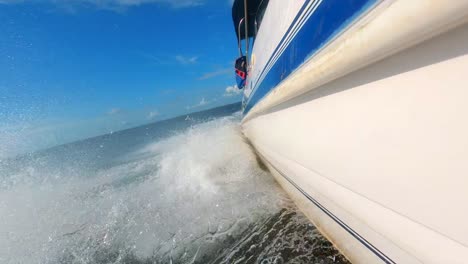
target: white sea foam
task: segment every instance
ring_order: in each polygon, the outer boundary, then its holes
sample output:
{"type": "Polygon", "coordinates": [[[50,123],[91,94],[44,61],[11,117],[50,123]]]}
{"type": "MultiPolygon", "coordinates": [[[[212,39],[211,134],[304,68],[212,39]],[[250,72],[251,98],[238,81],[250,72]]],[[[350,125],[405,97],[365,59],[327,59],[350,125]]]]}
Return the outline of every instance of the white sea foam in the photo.
{"type": "Polygon", "coordinates": [[[255,157],[248,145],[243,140],[236,117],[228,117],[196,125],[163,140],[149,144],[137,151],[130,153],[117,165],[90,174],[80,175],[80,167],[62,171],[59,175],[50,175],[30,164],[19,174],[8,177],[9,188],[0,189],[0,263],[122,263],[130,256],[139,259],[157,258],[178,259],[182,262],[189,263],[205,254],[212,254],[221,244],[245,231],[249,224],[278,211],[282,206],[284,195],[271,177],[257,166],[255,157]],[[11,185],[11,178],[22,178],[16,183],[11,185]],[[36,181],[42,177],[54,180],[36,181]],[[29,182],[23,178],[35,179],[29,182]]]}

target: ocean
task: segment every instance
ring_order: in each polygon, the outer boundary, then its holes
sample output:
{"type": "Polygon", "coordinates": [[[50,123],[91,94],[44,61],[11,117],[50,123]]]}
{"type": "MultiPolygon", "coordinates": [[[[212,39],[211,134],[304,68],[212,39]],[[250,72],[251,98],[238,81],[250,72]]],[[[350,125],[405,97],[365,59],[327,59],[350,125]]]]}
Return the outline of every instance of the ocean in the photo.
{"type": "Polygon", "coordinates": [[[204,263],[349,263],[318,231],[295,206],[269,173],[258,161],[253,151],[243,138],[240,128],[240,104],[235,104],[88,139],[0,161],[0,263],[204,263]]]}

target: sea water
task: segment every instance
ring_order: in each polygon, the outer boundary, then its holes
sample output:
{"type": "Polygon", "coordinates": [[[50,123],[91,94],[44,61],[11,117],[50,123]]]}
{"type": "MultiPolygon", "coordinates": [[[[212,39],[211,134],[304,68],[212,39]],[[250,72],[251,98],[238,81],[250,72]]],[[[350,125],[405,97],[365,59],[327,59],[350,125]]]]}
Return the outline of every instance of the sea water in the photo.
{"type": "Polygon", "coordinates": [[[240,128],[239,104],[235,104],[208,111],[101,136],[26,155],[0,161],[0,263],[347,263],[337,251],[295,207],[288,197],[264,168],[258,164],[256,156],[243,137],[240,128]]]}

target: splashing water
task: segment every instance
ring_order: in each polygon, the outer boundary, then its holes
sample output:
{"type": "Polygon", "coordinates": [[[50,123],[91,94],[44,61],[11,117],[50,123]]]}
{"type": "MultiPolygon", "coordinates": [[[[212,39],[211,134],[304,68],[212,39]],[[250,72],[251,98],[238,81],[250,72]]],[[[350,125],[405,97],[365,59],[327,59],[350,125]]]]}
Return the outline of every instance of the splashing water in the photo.
{"type": "MultiPolygon", "coordinates": [[[[0,175],[0,263],[287,263],[307,263],[319,260],[323,263],[342,263],[347,262],[316,230],[301,214],[295,211],[290,201],[271,176],[257,165],[256,157],[244,140],[240,131],[238,116],[229,116],[190,126],[162,139],[132,145],[137,147],[119,150],[103,138],[95,139],[64,148],[51,154],[47,152],[31,157],[1,162],[0,175]],[[111,149],[105,158],[98,152],[92,152],[104,148],[111,149]],[[67,154],[79,148],[75,155],[67,154]],[[93,158],[84,159],[82,155],[89,155],[93,158]]],[[[114,142],[120,142],[126,138],[137,138],[149,130],[143,128],[114,135],[114,142]]]]}

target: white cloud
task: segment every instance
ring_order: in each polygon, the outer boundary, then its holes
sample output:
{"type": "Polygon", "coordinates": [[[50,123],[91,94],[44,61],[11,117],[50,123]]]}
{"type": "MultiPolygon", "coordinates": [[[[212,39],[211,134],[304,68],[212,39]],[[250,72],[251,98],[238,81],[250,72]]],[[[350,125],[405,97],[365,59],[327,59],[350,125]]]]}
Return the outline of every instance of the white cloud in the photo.
{"type": "Polygon", "coordinates": [[[189,57],[184,56],[180,55],[177,55],[175,58],[178,63],[186,65],[191,64],[196,64],[198,59],[198,57],[197,56],[189,57]]]}
{"type": "Polygon", "coordinates": [[[157,111],[150,111],[148,114],[147,118],[150,119],[152,119],[160,115],[161,114],[157,111]]]}
{"type": "Polygon", "coordinates": [[[200,101],[200,102],[196,104],[191,106],[187,106],[186,109],[191,109],[201,107],[209,104],[217,100],[210,100],[212,101],[207,100],[203,97],[200,101]]]}
{"type": "MultiPolygon", "coordinates": [[[[72,0],[68,1],[56,0],[45,0],[42,2],[48,2],[61,5],[65,4],[70,5],[83,4],[87,4],[92,5],[99,8],[106,9],[120,9],[126,7],[137,6],[147,4],[165,4],[173,8],[184,8],[191,7],[200,6],[204,4],[205,0],[72,0]]],[[[12,4],[24,2],[36,2],[32,0],[0,0],[0,4],[12,4]]]]}
{"type": "Polygon", "coordinates": [[[242,93],[242,90],[238,89],[237,85],[233,85],[235,86],[230,86],[226,87],[225,92],[223,96],[226,97],[234,96],[239,95],[242,93]]]}
{"type": "Polygon", "coordinates": [[[197,106],[203,106],[208,104],[208,101],[204,99],[206,98],[202,98],[200,102],[199,102],[197,106]]]}
{"type": "Polygon", "coordinates": [[[150,62],[159,65],[172,65],[176,64],[187,65],[193,65],[197,63],[198,63],[199,56],[193,56],[175,55],[177,56],[166,54],[161,54],[155,55],[150,53],[142,52],[138,52],[139,55],[150,62]]]}
{"type": "Polygon", "coordinates": [[[106,113],[110,115],[115,115],[120,113],[121,111],[121,109],[119,108],[113,108],[111,109],[106,113]]]}
{"type": "Polygon", "coordinates": [[[204,80],[212,78],[219,76],[225,75],[233,73],[233,72],[232,68],[223,68],[225,69],[221,69],[210,72],[208,72],[204,74],[200,77],[197,79],[201,80],[204,80]]]}

